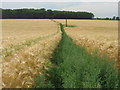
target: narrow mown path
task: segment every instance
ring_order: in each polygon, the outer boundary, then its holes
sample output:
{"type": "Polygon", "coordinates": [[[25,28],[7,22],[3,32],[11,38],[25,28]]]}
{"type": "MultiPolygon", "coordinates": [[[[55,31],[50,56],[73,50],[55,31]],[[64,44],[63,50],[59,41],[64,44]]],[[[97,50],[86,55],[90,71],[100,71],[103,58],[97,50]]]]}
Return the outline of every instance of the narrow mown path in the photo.
{"type": "Polygon", "coordinates": [[[98,57],[95,55],[91,55],[87,52],[85,48],[77,46],[77,45],[73,43],[72,39],[66,34],[64,30],[64,27],[61,23],[60,25],[62,33],[62,39],[59,44],[55,51],[51,60],[53,66],[47,70],[46,71],[44,75],[39,75],[41,76],[37,77],[35,88],[116,88],[120,87],[120,77],[119,77],[117,69],[114,66],[114,62],[112,62],[108,61],[109,58],[104,56],[102,57],[98,57]]]}

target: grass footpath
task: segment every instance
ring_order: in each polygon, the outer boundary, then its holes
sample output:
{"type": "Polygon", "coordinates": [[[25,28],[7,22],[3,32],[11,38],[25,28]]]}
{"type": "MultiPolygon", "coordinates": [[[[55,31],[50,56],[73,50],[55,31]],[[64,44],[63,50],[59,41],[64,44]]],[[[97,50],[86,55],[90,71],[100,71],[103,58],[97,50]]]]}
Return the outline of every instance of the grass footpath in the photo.
{"type": "Polygon", "coordinates": [[[93,56],[88,53],[85,48],[77,46],[78,45],[74,44],[71,38],[67,36],[67,35],[64,30],[64,28],[62,24],[60,24],[62,33],[62,39],[59,44],[59,45],[56,49],[51,60],[53,67],[49,68],[44,75],[37,76],[35,88],[118,88],[120,87],[119,82],[120,81],[117,69],[114,66],[114,62],[112,62],[108,61],[109,58],[104,56],[102,57],[98,57],[95,55],[93,56]]]}

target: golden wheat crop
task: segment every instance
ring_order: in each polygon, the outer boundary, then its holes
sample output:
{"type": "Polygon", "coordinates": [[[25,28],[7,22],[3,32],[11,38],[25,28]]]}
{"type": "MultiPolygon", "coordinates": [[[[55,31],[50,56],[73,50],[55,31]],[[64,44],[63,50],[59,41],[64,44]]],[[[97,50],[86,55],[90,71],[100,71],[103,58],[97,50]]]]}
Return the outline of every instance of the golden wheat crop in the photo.
{"type": "MultiPolygon", "coordinates": [[[[106,54],[111,58],[115,58],[115,60],[118,60],[118,21],[101,20],[75,20],[69,19],[68,21],[68,25],[76,26],[74,27],[65,27],[65,29],[66,33],[70,36],[77,45],[81,45],[87,48],[88,51],[92,53],[95,49],[98,49],[100,53],[106,54]]],[[[65,20],[57,20],[59,19],[55,20],[65,25],[65,20]]]]}
{"type": "MultiPolygon", "coordinates": [[[[2,52],[2,48],[1,50],[2,46],[2,19],[0,19],[0,53],[2,52]]],[[[2,58],[0,54],[0,90],[2,87],[2,58]]]]}
{"type": "MultiPolygon", "coordinates": [[[[10,49],[12,50],[13,49],[17,51],[9,55],[4,57],[4,52],[2,59],[3,59],[2,66],[3,67],[2,71],[2,75],[3,87],[8,88],[28,88],[33,86],[34,84],[34,80],[38,74],[42,74],[47,67],[51,64],[49,60],[54,50],[57,46],[61,38],[61,32],[57,24],[49,20],[28,20],[16,20],[17,22],[16,26],[14,26],[10,25],[10,30],[13,30],[13,35],[12,32],[9,36],[12,35],[16,38],[15,41],[13,40],[15,43],[13,43],[13,47],[9,48],[10,49]],[[29,38],[31,39],[37,37],[43,35],[47,38],[44,38],[39,40],[37,39],[34,40],[37,41],[35,44],[31,44],[29,45],[23,44],[23,48],[22,48],[19,50],[15,49],[14,45],[15,45],[20,42],[29,38]],[[22,27],[23,27],[27,30],[29,29],[30,31],[25,31],[20,29],[22,27]],[[25,38],[18,39],[23,36],[25,38]],[[16,29],[12,29],[14,27],[16,27],[16,29]],[[17,27],[18,24],[19,27],[17,27]],[[21,22],[23,21],[23,23],[21,22]],[[15,34],[17,35],[14,35],[15,34]]],[[[4,25],[5,23],[3,25],[4,29],[2,30],[5,30],[5,28],[8,28],[7,25],[4,25]]],[[[7,24],[11,24],[12,21],[8,20],[7,24]]],[[[6,34],[5,31],[3,35],[8,35],[9,31],[7,32],[6,34]]],[[[4,48],[9,47],[10,44],[6,42],[5,43],[9,44],[4,48]]],[[[6,36],[3,36],[3,39],[4,41],[6,36]]],[[[33,43],[35,41],[33,40],[29,43],[33,43]]],[[[14,23],[16,22],[13,19],[14,23]]],[[[9,40],[8,41],[9,43],[9,40]]]]}
{"type": "Polygon", "coordinates": [[[2,43],[3,47],[5,47],[19,43],[24,42],[26,41],[24,40],[32,39],[38,37],[42,36],[40,37],[42,37],[56,32],[56,28],[58,27],[56,23],[53,22],[48,19],[42,20],[44,19],[3,19],[2,22],[2,43]]]}

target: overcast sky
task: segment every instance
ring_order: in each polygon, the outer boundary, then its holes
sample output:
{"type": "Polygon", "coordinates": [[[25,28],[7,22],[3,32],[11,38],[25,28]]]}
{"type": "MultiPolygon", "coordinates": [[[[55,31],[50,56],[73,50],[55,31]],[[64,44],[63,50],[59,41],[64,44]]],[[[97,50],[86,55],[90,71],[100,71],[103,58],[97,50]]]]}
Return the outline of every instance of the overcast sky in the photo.
{"type": "Polygon", "coordinates": [[[54,1],[56,0],[45,0],[43,1],[45,2],[41,2],[44,0],[6,0],[2,0],[2,8],[7,8],[11,9],[20,8],[43,8],[55,10],[59,10],[72,11],[86,11],[91,12],[95,14],[95,17],[109,17],[118,16],[118,3],[117,1],[119,0],[101,0],[102,1],[112,1],[110,2],[100,2],[100,0],[90,0],[88,1],[90,2],[86,2],[89,0],[85,0],[84,1],[83,3],[83,0],[64,0],[65,1],[70,1],[68,2],[62,2],[63,0],[59,0],[56,2],[51,2],[54,1]],[[47,1],[51,1],[49,2],[47,1]],[[35,2],[32,2],[33,1],[35,2]]]}
{"type": "Polygon", "coordinates": [[[118,2],[120,0],[0,0],[3,2],[118,2]]]}

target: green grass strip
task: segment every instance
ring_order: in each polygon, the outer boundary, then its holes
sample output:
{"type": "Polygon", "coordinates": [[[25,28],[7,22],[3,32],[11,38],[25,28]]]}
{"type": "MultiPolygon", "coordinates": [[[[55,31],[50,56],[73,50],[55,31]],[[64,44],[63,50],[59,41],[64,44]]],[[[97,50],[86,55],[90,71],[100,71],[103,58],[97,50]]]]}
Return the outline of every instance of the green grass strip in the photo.
{"type": "Polygon", "coordinates": [[[72,39],[65,33],[64,28],[62,24],[60,24],[62,33],[62,39],[59,44],[55,51],[51,60],[52,64],[53,62],[53,67],[49,68],[44,75],[40,75],[38,78],[37,76],[35,88],[119,88],[120,86],[120,78],[118,72],[118,71],[114,66],[115,62],[113,61],[109,61],[109,58],[105,56],[101,57],[99,57],[95,55],[91,55],[87,52],[85,48],[77,46],[77,45],[73,43],[72,39]]]}

